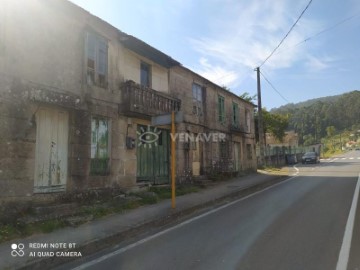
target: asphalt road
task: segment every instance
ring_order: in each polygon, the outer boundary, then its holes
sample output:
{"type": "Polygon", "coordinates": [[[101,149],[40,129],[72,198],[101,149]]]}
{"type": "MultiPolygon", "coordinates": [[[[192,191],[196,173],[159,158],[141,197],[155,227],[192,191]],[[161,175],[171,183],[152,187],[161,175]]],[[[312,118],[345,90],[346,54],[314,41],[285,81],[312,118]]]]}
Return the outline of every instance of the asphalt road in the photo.
{"type": "Polygon", "coordinates": [[[320,164],[306,165],[297,164],[293,169],[295,176],[284,182],[248,197],[234,202],[152,236],[143,239],[137,242],[91,259],[85,264],[79,265],[77,269],[132,269],[136,270],[147,269],[165,270],[174,269],[246,269],[307,270],[314,269],[318,270],[341,269],[360,269],[360,205],[355,211],[354,198],[358,192],[360,165],[360,151],[353,151],[335,159],[323,160],[320,164]],[[351,222],[351,213],[355,214],[355,222],[351,222]]]}

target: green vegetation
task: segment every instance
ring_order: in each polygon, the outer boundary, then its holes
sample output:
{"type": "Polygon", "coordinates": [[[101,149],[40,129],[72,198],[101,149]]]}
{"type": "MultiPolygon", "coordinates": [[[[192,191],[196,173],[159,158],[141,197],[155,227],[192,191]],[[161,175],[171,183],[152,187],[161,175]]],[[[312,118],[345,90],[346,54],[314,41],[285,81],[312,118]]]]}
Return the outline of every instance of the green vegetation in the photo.
{"type": "MultiPolygon", "coordinates": [[[[282,142],[289,124],[289,119],[287,115],[283,115],[278,113],[270,112],[268,112],[264,107],[262,111],[263,115],[263,121],[264,133],[269,133],[273,136],[279,141],[282,142]]],[[[258,125],[258,114],[256,111],[255,119],[256,135],[257,141],[259,140],[258,125]]]]}
{"type": "Polygon", "coordinates": [[[324,146],[323,151],[323,157],[329,157],[335,155],[340,154],[347,150],[352,150],[360,146],[360,134],[358,126],[354,125],[351,130],[347,130],[339,132],[333,127],[327,128],[327,136],[322,139],[321,141],[324,146]],[[348,142],[354,142],[350,145],[347,145],[348,142]]]}
{"type": "Polygon", "coordinates": [[[256,94],[252,96],[247,92],[245,92],[242,94],[238,96],[244,100],[249,101],[247,102],[252,102],[252,103],[256,101],[257,100],[257,96],[256,94]]]}
{"type": "MultiPolygon", "coordinates": [[[[82,202],[86,201],[86,204],[82,204],[80,211],[76,215],[76,217],[90,216],[90,219],[81,220],[75,225],[79,225],[91,219],[98,219],[111,214],[119,213],[146,205],[157,203],[162,200],[171,198],[171,187],[168,186],[164,187],[151,187],[148,192],[142,192],[129,194],[128,196],[117,198],[105,192],[109,196],[96,196],[92,193],[87,193],[82,196],[78,194],[73,195],[75,201],[80,198],[82,202]]],[[[61,217],[63,218],[50,219],[50,220],[27,223],[15,221],[11,221],[4,223],[0,223],[0,242],[8,241],[14,239],[31,235],[35,233],[49,233],[55,230],[65,227],[69,225],[74,226],[66,220],[69,217],[61,217]]],[[[201,188],[191,185],[179,185],[176,190],[176,196],[181,196],[189,193],[198,192],[201,188]]],[[[67,202],[72,200],[67,197],[62,198],[67,202]]],[[[32,214],[29,210],[26,214],[30,215],[32,214]]]]}
{"type": "Polygon", "coordinates": [[[272,134],[278,141],[282,142],[285,135],[285,131],[287,128],[289,124],[289,120],[287,115],[283,115],[275,113],[271,113],[269,112],[265,109],[263,109],[263,113],[264,131],[265,133],[268,132],[272,134]]]}
{"type": "MultiPolygon", "coordinates": [[[[360,128],[360,91],[353,91],[342,95],[312,100],[297,104],[289,104],[273,110],[270,112],[289,117],[289,130],[295,130],[299,135],[299,144],[310,145],[316,143],[320,143],[322,138],[332,137],[341,132],[346,132],[346,130],[350,130],[354,131],[360,128]]],[[[345,142],[345,137],[343,139],[345,142]]]]}
{"type": "MultiPolygon", "coordinates": [[[[151,187],[150,190],[151,191],[155,193],[160,200],[164,199],[168,199],[171,198],[171,187],[151,187]]],[[[181,196],[190,193],[198,192],[200,189],[199,187],[190,185],[181,185],[183,186],[178,186],[176,189],[176,196],[181,196]]]]}
{"type": "Polygon", "coordinates": [[[0,225],[0,243],[6,241],[17,238],[21,237],[25,237],[37,233],[49,233],[55,230],[62,228],[66,226],[66,222],[60,219],[55,219],[36,223],[28,224],[18,222],[18,223],[14,224],[0,225]]]}

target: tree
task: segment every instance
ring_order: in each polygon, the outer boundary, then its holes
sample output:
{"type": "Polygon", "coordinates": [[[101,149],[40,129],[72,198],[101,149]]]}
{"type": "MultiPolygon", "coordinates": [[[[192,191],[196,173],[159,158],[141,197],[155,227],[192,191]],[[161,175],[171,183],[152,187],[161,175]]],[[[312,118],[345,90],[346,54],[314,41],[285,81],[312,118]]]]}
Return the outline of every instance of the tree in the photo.
{"type": "Polygon", "coordinates": [[[257,100],[257,96],[256,94],[252,96],[249,94],[251,93],[245,92],[242,94],[238,96],[241,98],[249,102],[253,102],[253,101],[257,100]]]}
{"type": "Polygon", "coordinates": [[[309,146],[307,145],[312,145],[316,143],[316,141],[313,135],[309,134],[308,135],[304,135],[303,137],[304,143],[304,145],[309,146]]]}
{"type": "Polygon", "coordinates": [[[282,142],[284,138],[285,134],[285,130],[287,129],[289,123],[289,119],[288,116],[283,115],[269,112],[265,109],[263,109],[263,113],[264,131],[266,133],[268,132],[272,134],[278,141],[282,142]]]}
{"type": "Polygon", "coordinates": [[[331,137],[335,135],[336,129],[334,126],[329,126],[326,128],[327,136],[330,137],[331,137]]]}

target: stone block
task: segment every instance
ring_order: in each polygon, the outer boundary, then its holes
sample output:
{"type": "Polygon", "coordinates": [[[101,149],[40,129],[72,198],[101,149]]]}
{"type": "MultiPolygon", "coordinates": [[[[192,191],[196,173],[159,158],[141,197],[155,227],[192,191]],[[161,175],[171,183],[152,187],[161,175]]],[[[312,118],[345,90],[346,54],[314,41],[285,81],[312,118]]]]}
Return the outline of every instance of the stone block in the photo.
{"type": "Polygon", "coordinates": [[[137,167],[137,163],[136,159],[129,159],[124,161],[125,176],[135,176],[136,174],[137,167]]]}

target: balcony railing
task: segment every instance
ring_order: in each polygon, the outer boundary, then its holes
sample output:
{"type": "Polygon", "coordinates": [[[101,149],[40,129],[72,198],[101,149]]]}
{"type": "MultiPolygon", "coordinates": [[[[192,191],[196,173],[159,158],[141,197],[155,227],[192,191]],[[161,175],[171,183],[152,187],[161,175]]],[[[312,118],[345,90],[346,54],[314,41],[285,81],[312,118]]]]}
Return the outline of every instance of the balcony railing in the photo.
{"type": "Polygon", "coordinates": [[[121,85],[122,97],[122,101],[119,107],[119,112],[128,116],[135,116],[139,117],[146,118],[156,115],[170,113],[173,111],[179,111],[181,106],[181,100],[174,98],[167,94],[159,92],[149,88],[141,86],[132,81],[127,81],[121,85]]]}
{"type": "Polygon", "coordinates": [[[230,131],[236,133],[249,133],[249,131],[247,127],[238,123],[231,123],[229,127],[230,131]]]}

